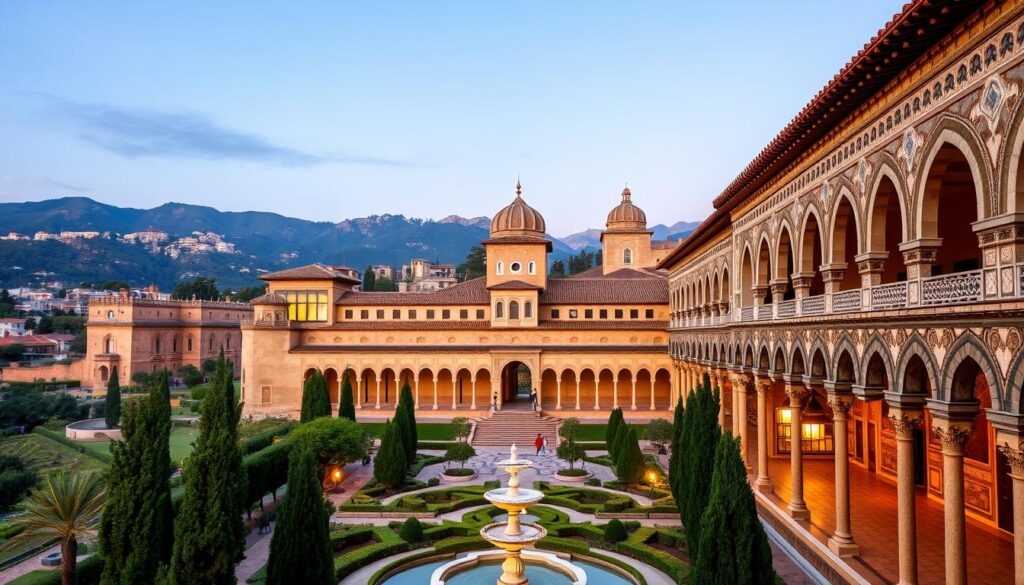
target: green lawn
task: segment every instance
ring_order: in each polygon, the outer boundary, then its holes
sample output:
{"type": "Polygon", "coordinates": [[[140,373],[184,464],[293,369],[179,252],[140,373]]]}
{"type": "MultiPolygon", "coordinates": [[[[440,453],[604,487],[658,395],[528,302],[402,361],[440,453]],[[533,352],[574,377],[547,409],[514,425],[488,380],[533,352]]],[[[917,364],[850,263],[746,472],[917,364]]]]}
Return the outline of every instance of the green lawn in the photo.
{"type": "MultiPolygon", "coordinates": [[[[453,427],[452,423],[417,423],[417,436],[419,441],[447,441],[454,440],[453,427]]],[[[362,427],[375,436],[379,437],[383,436],[385,423],[359,423],[362,427]]]]}
{"type": "MultiPolygon", "coordinates": [[[[183,458],[187,458],[192,449],[192,443],[198,436],[199,431],[198,427],[173,427],[171,433],[169,442],[170,444],[170,455],[172,462],[179,463],[183,458]]],[[[80,444],[85,448],[94,452],[108,454],[109,450],[110,441],[96,441],[94,442],[81,442],[80,444]]]]}
{"type": "MultiPolygon", "coordinates": [[[[607,424],[602,423],[595,424],[580,424],[579,431],[576,437],[576,441],[604,441],[607,424]]],[[[636,430],[638,438],[642,439],[646,424],[636,424],[630,423],[636,430]]]]}
{"type": "Polygon", "coordinates": [[[77,470],[86,471],[104,469],[105,465],[93,457],[76,451],[69,447],[42,435],[34,434],[8,437],[0,441],[0,453],[17,456],[26,462],[31,469],[40,473],[45,473],[59,469],[77,470]]]}

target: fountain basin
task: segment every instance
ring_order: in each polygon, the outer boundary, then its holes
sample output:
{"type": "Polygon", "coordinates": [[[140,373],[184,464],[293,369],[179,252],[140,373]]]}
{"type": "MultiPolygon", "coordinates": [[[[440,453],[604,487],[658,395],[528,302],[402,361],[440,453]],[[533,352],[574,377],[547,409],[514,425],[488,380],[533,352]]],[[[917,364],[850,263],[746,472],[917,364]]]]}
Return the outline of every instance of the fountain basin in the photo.
{"type": "Polygon", "coordinates": [[[510,535],[505,532],[509,522],[494,522],[483,527],[480,531],[481,536],[488,541],[504,548],[513,549],[526,547],[541,539],[547,535],[547,530],[541,525],[530,522],[523,522],[519,523],[520,533],[515,535],[510,535]]]}
{"type": "Polygon", "coordinates": [[[541,491],[519,487],[517,496],[512,492],[510,488],[498,488],[489,491],[484,494],[485,499],[502,507],[501,504],[525,507],[527,505],[539,502],[543,499],[544,495],[541,491]]]}
{"type": "Polygon", "coordinates": [[[120,440],[123,438],[121,428],[107,428],[105,419],[100,418],[77,421],[69,424],[65,428],[65,434],[68,439],[79,441],[91,441],[120,440]]]}
{"type": "MultiPolygon", "coordinates": [[[[463,557],[448,562],[435,569],[431,576],[430,585],[445,585],[454,577],[487,561],[498,561],[505,558],[505,552],[501,550],[484,551],[472,552],[463,557]]],[[[567,560],[554,554],[535,550],[527,550],[522,552],[522,559],[531,564],[540,565],[559,573],[568,578],[565,582],[574,585],[587,585],[588,579],[586,572],[581,568],[574,565],[567,560]]],[[[474,576],[473,580],[467,582],[487,582],[487,580],[477,581],[482,577],[474,576]]]]}

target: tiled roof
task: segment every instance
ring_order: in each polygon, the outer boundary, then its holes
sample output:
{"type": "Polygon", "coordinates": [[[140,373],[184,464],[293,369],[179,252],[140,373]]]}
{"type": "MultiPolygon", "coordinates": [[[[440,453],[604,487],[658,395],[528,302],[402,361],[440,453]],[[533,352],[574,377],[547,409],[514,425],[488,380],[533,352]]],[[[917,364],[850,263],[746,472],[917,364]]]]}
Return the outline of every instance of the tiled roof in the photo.
{"type": "Polygon", "coordinates": [[[485,287],[486,281],[485,277],[481,277],[435,291],[411,292],[345,292],[337,301],[338,305],[380,306],[413,305],[489,305],[489,295],[485,287]]]}
{"type": "Polygon", "coordinates": [[[668,284],[666,278],[629,269],[622,269],[603,277],[550,279],[548,287],[539,299],[542,304],[668,304],[668,284]],[[618,274],[624,270],[637,275],[618,274]]]}
{"type": "Polygon", "coordinates": [[[519,280],[512,280],[489,287],[492,290],[540,290],[542,287],[519,280]]]}
{"type": "Polygon", "coordinates": [[[289,303],[285,297],[276,293],[266,293],[250,301],[251,304],[256,305],[288,305],[289,303]]]}
{"type": "Polygon", "coordinates": [[[263,280],[340,280],[357,284],[362,281],[349,275],[337,269],[321,264],[310,264],[310,265],[264,274],[259,277],[263,280]]]}
{"type": "Polygon", "coordinates": [[[652,240],[652,249],[658,250],[671,249],[675,248],[678,244],[678,242],[673,240],[652,240]]]}
{"type": "Polygon", "coordinates": [[[15,344],[19,344],[28,347],[53,346],[57,342],[38,335],[26,335],[24,336],[6,336],[0,337],[0,346],[6,346],[15,344]]]}

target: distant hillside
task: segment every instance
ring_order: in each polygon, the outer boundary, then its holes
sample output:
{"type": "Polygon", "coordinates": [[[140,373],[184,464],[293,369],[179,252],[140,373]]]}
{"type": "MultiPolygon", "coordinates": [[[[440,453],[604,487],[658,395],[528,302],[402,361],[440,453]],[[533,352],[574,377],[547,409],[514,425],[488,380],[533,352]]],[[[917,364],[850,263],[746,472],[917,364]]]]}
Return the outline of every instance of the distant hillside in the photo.
{"type": "MultiPolygon", "coordinates": [[[[102,237],[64,241],[0,240],[0,286],[12,287],[44,280],[60,280],[71,286],[83,281],[123,280],[135,285],[154,283],[167,291],[179,280],[200,275],[215,276],[221,286],[237,287],[256,284],[260,273],[315,262],[342,264],[361,269],[371,263],[398,266],[414,258],[460,264],[470,248],[488,237],[490,220],[485,217],[468,218],[452,215],[439,220],[425,220],[396,215],[383,215],[349,219],[337,223],[308,221],[265,212],[226,212],[204,206],[170,203],[151,209],[120,208],[83,197],[71,197],[38,202],[0,203],[0,234],[15,232],[32,237],[37,231],[58,234],[63,231],[98,231],[102,237]],[[157,247],[121,242],[122,235],[151,229],[166,232],[171,240],[157,247]],[[196,244],[193,232],[218,234],[223,245],[214,252],[213,245],[196,244]]],[[[552,261],[566,258],[585,245],[600,246],[597,240],[579,245],[579,239],[552,239],[552,261]]],[[[598,230],[588,230],[585,234],[599,236],[598,230]]],[[[666,229],[689,225],[682,221],[666,229]]]]}
{"type": "MultiPolygon", "coordinates": [[[[698,226],[700,222],[689,222],[681,221],[668,226],[661,224],[648,227],[653,233],[653,238],[657,240],[679,240],[685,238],[698,226]]],[[[603,230],[597,229],[589,229],[560,238],[565,244],[576,250],[581,250],[587,247],[596,249],[601,247],[600,236],[603,230]]]]}

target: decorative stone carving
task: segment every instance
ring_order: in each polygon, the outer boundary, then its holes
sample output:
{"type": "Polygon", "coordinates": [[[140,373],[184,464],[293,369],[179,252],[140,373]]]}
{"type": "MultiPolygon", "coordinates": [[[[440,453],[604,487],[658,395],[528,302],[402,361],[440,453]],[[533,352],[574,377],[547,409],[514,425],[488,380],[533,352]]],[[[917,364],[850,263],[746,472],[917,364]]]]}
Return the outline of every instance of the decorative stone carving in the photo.
{"type": "Polygon", "coordinates": [[[889,415],[889,420],[893,427],[897,439],[908,440],[912,439],[912,433],[913,429],[920,425],[921,419],[917,417],[909,417],[905,415],[889,415]]]}
{"type": "Polygon", "coordinates": [[[828,405],[832,408],[835,420],[845,420],[847,417],[852,407],[852,401],[845,399],[836,397],[828,401],[828,405]]]}
{"type": "Polygon", "coordinates": [[[972,435],[974,431],[968,427],[956,424],[947,426],[933,426],[932,431],[940,440],[943,446],[943,453],[958,455],[962,455],[964,447],[972,435]]]}
{"type": "Polygon", "coordinates": [[[1024,450],[1012,448],[1009,444],[1004,442],[1003,444],[997,446],[997,450],[1005,456],[1011,469],[1011,475],[1024,479],[1024,450]]]}
{"type": "Polygon", "coordinates": [[[804,400],[811,394],[811,390],[801,385],[788,384],[786,387],[786,394],[788,395],[790,402],[790,406],[793,408],[800,408],[802,405],[804,400]]]}

